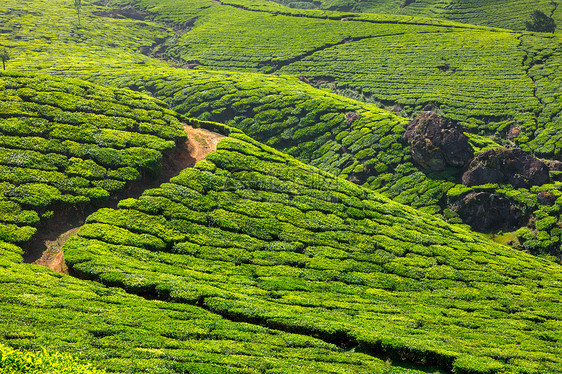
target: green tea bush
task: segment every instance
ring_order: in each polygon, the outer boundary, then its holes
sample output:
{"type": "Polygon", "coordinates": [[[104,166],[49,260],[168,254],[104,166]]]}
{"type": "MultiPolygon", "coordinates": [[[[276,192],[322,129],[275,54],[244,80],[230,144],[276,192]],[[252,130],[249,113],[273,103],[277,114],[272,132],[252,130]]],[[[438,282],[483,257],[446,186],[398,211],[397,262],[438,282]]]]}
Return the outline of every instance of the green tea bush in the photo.
{"type": "MultiPolygon", "coordinates": [[[[308,336],[293,334],[250,324],[230,321],[200,307],[185,304],[144,299],[115,288],[108,288],[93,282],[83,281],[33,265],[12,263],[3,256],[0,260],[0,290],[2,295],[0,317],[0,373],[82,373],[127,372],[133,370],[137,372],[182,373],[188,370],[216,372],[257,373],[267,366],[270,371],[289,373],[293,371],[346,373],[351,369],[360,374],[387,371],[391,373],[405,373],[398,367],[388,367],[383,361],[361,353],[345,352],[334,345],[308,336]]],[[[121,274],[109,271],[102,279],[107,282],[118,280],[127,284],[131,290],[145,291],[152,275],[121,274]]],[[[191,289],[209,289],[209,287],[192,285],[178,277],[170,277],[169,282],[177,288],[182,287],[185,295],[191,289]]],[[[106,244],[99,242],[99,250],[106,248],[106,244]]],[[[407,373],[418,374],[418,370],[408,370],[407,373]]],[[[161,292],[165,293],[166,287],[160,287],[161,292]]]]}
{"type": "Polygon", "coordinates": [[[13,374],[24,373],[32,374],[51,373],[55,372],[62,374],[101,374],[106,372],[94,368],[90,365],[85,365],[77,362],[72,356],[49,352],[45,349],[39,352],[24,352],[15,350],[0,343],[0,372],[13,374]]]}

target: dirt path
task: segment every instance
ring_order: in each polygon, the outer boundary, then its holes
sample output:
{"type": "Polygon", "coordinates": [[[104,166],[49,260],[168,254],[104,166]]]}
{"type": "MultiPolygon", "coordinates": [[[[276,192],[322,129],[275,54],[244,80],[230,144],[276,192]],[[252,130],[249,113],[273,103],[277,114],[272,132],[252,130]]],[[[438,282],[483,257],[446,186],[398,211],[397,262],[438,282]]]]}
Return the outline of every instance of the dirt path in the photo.
{"type": "Polygon", "coordinates": [[[199,128],[195,128],[189,125],[184,125],[184,128],[188,135],[188,143],[187,141],[189,157],[195,161],[193,165],[197,162],[203,160],[210,153],[216,151],[217,145],[225,136],[199,128]]]}
{"type": "MultiPolygon", "coordinates": [[[[156,181],[154,181],[155,186],[149,185],[143,185],[142,190],[149,188],[156,187],[163,183],[167,182],[170,178],[179,174],[183,169],[193,167],[195,163],[204,159],[210,153],[216,151],[217,145],[225,136],[199,128],[195,128],[189,125],[184,125],[184,128],[188,135],[188,139],[184,146],[180,147],[165,159],[162,166],[162,176],[156,181]]],[[[70,222],[62,222],[73,219],[60,217],[50,231],[37,237],[37,241],[33,246],[35,252],[42,254],[40,258],[33,262],[33,264],[42,265],[60,273],[69,273],[64,261],[64,254],[62,248],[67,241],[78,232],[80,227],[72,227],[70,222]],[[57,235],[57,232],[62,233],[57,235]]],[[[138,195],[143,192],[139,190],[138,195]]]]}

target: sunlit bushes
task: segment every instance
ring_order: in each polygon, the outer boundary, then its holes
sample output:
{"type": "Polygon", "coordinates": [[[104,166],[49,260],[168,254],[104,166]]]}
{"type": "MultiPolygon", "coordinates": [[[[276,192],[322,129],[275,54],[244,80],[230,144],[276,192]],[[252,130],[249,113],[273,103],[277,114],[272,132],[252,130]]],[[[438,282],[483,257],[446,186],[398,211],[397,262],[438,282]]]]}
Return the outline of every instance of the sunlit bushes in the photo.
{"type": "Polygon", "coordinates": [[[37,374],[54,372],[62,374],[101,374],[105,371],[98,370],[87,364],[83,364],[78,362],[69,355],[65,355],[56,353],[52,353],[44,349],[38,352],[27,351],[29,352],[15,350],[0,343],[0,370],[5,373],[16,374],[22,373],[31,374],[37,374]]]}

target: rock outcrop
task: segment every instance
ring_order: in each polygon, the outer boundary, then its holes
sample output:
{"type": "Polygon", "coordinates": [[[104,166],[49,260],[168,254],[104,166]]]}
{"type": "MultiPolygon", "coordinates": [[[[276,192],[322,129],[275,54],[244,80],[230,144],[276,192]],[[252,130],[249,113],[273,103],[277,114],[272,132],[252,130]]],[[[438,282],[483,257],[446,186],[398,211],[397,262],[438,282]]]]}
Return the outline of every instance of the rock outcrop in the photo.
{"type": "Polygon", "coordinates": [[[519,149],[498,148],[486,151],[476,156],[469,165],[468,170],[462,175],[462,183],[467,186],[481,185],[490,183],[505,184],[510,184],[517,188],[529,188],[534,185],[540,185],[549,182],[549,169],[545,163],[526,153],[519,149]]]}
{"type": "Polygon", "coordinates": [[[455,211],[465,223],[469,225],[476,231],[485,232],[500,230],[511,229],[525,224],[525,218],[521,210],[515,206],[505,197],[487,192],[472,192],[467,195],[455,203],[450,209],[455,211]]]}
{"type": "Polygon", "coordinates": [[[473,157],[473,151],[461,126],[454,124],[434,113],[430,112],[424,112],[416,117],[408,126],[403,137],[410,147],[412,157],[416,163],[425,168],[437,171],[443,170],[448,167],[455,167],[460,168],[466,166],[473,157]]]}
{"type": "Polygon", "coordinates": [[[537,194],[537,200],[541,205],[545,205],[550,206],[554,205],[557,199],[555,195],[550,192],[542,191],[537,194]]]}

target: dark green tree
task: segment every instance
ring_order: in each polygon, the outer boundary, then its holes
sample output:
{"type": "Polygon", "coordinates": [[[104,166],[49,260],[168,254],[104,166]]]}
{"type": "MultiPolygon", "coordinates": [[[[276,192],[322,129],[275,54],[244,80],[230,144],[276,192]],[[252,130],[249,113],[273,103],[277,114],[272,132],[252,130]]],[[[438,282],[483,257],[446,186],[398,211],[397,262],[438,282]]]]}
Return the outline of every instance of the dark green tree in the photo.
{"type": "Polygon", "coordinates": [[[0,58],[2,61],[3,66],[3,70],[7,69],[6,68],[6,62],[10,60],[10,55],[7,48],[5,47],[4,46],[0,52],[0,58]]]}
{"type": "Polygon", "coordinates": [[[78,19],[78,25],[80,25],[80,13],[82,4],[81,0],[75,0],[74,3],[75,8],[76,8],[78,19]]]}
{"type": "Polygon", "coordinates": [[[535,10],[531,16],[531,20],[526,22],[526,28],[528,31],[545,32],[554,32],[556,28],[555,22],[553,18],[548,16],[543,12],[539,10],[535,10]]]}

